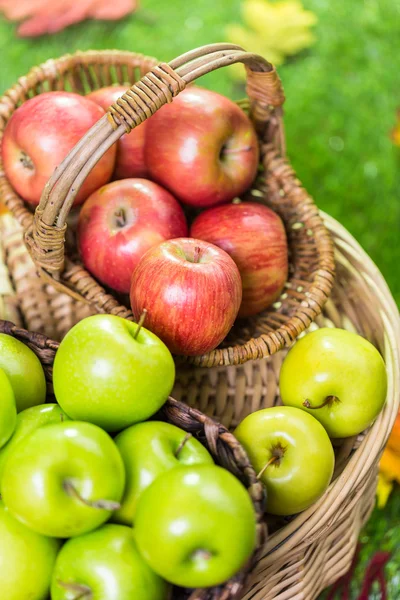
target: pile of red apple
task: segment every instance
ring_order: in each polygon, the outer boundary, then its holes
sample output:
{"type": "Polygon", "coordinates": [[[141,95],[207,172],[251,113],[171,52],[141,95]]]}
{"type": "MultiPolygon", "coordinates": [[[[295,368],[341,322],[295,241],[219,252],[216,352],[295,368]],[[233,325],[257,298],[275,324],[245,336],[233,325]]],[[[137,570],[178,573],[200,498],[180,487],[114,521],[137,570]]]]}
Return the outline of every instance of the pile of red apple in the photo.
{"type": "MultiPolygon", "coordinates": [[[[155,416],[166,401],[174,385],[175,367],[171,352],[157,336],[138,324],[110,315],[97,315],[80,321],[64,338],[55,356],[53,375],[54,392],[57,403],[46,404],[46,383],[40,362],[29,348],[8,335],[0,334],[0,588],[6,600],[46,600],[51,589],[51,600],[167,600],[171,583],[185,588],[201,588],[223,584],[244,566],[256,547],[256,516],[250,497],[241,482],[215,462],[197,438],[155,416]]],[[[280,375],[280,393],[284,405],[253,412],[240,423],[234,432],[246,451],[267,493],[266,512],[275,515],[292,515],[308,508],[325,493],[333,474],[335,457],[331,439],[357,435],[372,423],[384,405],[387,383],[384,361],[378,351],[365,339],[346,330],[325,328],[308,334],[296,343],[285,358],[280,375]]]]}
{"type": "MultiPolygon", "coordinates": [[[[240,200],[254,180],[259,164],[258,140],[251,120],[235,103],[216,93],[197,87],[190,87],[125,136],[101,158],[77,194],[74,206],[82,205],[78,227],[78,242],[82,260],[87,269],[105,286],[123,294],[129,294],[133,313],[137,320],[146,308],[146,326],[163,340],[174,354],[199,355],[214,349],[226,337],[236,318],[254,315],[266,309],[279,297],[287,277],[288,257],[285,230],[280,217],[264,205],[240,200]]],[[[110,87],[97,90],[85,97],[68,92],[47,92],[30,99],[15,111],[5,129],[2,147],[4,171],[18,194],[33,206],[38,204],[44,186],[56,167],[86,132],[123,93],[126,88],[110,87]]]]}

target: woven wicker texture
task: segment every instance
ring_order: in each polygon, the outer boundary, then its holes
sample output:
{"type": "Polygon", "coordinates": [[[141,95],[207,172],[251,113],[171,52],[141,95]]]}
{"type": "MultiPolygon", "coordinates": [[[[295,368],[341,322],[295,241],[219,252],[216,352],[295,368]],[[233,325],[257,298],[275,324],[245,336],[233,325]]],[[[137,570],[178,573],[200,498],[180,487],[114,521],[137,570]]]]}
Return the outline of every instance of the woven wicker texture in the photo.
{"type": "MultiPolygon", "coordinates": [[[[314,600],[322,590],[338,578],[349,568],[360,530],[372,510],[374,503],[378,462],[398,410],[400,397],[399,353],[400,326],[397,308],[384,280],[376,267],[346,230],[326,215],[325,221],[334,239],[337,276],[332,297],[312,328],[320,326],[341,327],[361,333],[379,348],[385,358],[389,382],[387,399],[384,409],[370,430],[360,436],[339,442],[336,448],[336,464],[334,480],[325,495],[315,505],[292,520],[270,521],[269,528],[274,531],[267,540],[247,582],[246,589],[237,596],[243,600],[314,600]]],[[[184,400],[192,407],[214,416],[228,427],[233,426],[250,412],[279,402],[278,383],[280,367],[285,352],[280,352],[270,358],[234,367],[188,370],[179,372],[174,395],[184,400]]],[[[0,330],[15,336],[30,345],[40,358],[51,382],[51,367],[58,344],[39,334],[33,334],[4,321],[0,325],[0,330]]],[[[188,411],[180,411],[176,418],[186,421],[188,411]]],[[[205,600],[201,594],[195,600],[205,600]]]]}
{"type": "MultiPolygon", "coordinates": [[[[43,280],[64,295],[59,303],[66,302],[65,294],[77,301],[69,305],[73,321],[78,321],[82,314],[78,299],[89,302],[92,311],[112,313],[132,320],[130,309],[104,290],[81,266],[76,255],[74,236],[75,213],[70,211],[75,196],[87,175],[106,150],[124,134],[153,114],[159,107],[168,102],[188,84],[203,74],[227,65],[243,61],[247,72],[248,109],[258,134],[263,168],[248,195],[253,200],[265,203],[277,211],[285,222],[290,250],[290,267],[287,285],[280,299],[261,315],[237,323],[223,346],[203,356],[189,359],[190,363],[201,366],[229,365],[242,364],[249,360],[269,356],[291,343],[319,314],[329,295],[333,283],[334,265],[332,244],[317,209],[284,157],[284,138],[282,120],[283,91],[276,71],[267,61],[230,44],[216,44],[192,51],[166,64],[138,55],[114,51],[80,53],[50,61],[34,69],[5,94],[0,102],[0,138],[11,114],[24,100],[45,90],[62,89],[84,93],[112,83],[131,84],[131,88],[111,107],[108,113],[88,132],[59,166],[46,186],[39,206],[34,217],[11,187],[4,174],[0,175],[0,195],[23,227],[30,252],[43,280]]],[[[65,329],[59,326],[51,336],[59,340],[65,329]]],[[[58,319],[49,314],[49,322],[57,323],[58,319]]]]}
{"type": "MultiPolygon", "coordinates": [[[[37,276],[37,270],[23,241],[23,232],[22,228],[11,215],[0,215],[0,233],[3,257],[8,269],[9,277],[12,283],[23,319],[27,328],[32,331],[40,331],[54,339],[61,339],[77,321],[95,313],[89,304],[74,300],[70,295],[63,294],[56,290],[53,286],[37,276]]],[[[20,319],[13,319],[15,323],[20,319]]]]}

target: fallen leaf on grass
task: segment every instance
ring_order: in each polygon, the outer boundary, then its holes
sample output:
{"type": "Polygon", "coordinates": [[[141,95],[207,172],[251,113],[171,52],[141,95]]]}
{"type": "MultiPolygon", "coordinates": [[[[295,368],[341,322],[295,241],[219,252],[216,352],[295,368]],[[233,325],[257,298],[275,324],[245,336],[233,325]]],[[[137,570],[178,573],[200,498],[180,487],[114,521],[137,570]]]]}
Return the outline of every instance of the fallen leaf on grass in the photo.
{"type": "Polygon", "coordinates": [[[398,109],[397,114],[397,122],[394,128],[391,133],[391,138],[395,145],[400,146],[400,109],[398,109]]]}
{"type": "MultiPolygon", "coordinates": [[[[245,25],[229,24],[226,28],[226,35],[231,42],[241,45],[245,50],[253,52],[263,56],[275,65],[283,64],[287,56],[291,56],[312,45],[315,41],[315,37],[311,30],[317,21],[317,17],[313,12],[305,10],[300,0],[282,0],[274,3],[268,0],[244,0],[242,7],[242,17],[245,25]]],[[[244,70],[239,64],[239,69],[230,70],[237,77],[244,78],[244,70]]]]}
{"type": "Polygon", "coordinates": [[[29,37],[58,32],[68,26],[86,19],[117,20],[137,9],[137,0],[0,0],[0,10],[6,18],[12,21],[22,21],[17,30],[18,35],[22,37],[29,37]]]}

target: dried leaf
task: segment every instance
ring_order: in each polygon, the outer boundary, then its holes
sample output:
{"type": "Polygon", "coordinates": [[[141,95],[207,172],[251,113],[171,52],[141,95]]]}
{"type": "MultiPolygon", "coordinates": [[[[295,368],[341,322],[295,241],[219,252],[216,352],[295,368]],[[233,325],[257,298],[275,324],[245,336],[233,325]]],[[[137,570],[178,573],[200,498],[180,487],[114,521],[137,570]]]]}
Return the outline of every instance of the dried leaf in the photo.
{"type": "Polygon", "coordinates": [[[377,492],[376,490],[377,498],[377,504],[378,508],[382,509],[386,504],[391,492],[393,488],[393,482],[388,480],[381,472],[378,477],[377,492]]]}
{"type": "Polygon", "coordinates": [[[28,0],[0,0],[0,10],[6,18],[12,21],[22,21],[17,31],[21,37],[38,36],[47,33],[54,33],[61,30],[70,25],[86,19],[117,20],[134,11],[137,7],[137,0],[28,0]]]}
{"type": "Polygon", "coordinates": [[[378,505],[380,507],[384,507],[392,489],[394,482],[400,483],[400,412],[397,416],[386,447],[382,455],[379,466],[380,471],[379,474],[377,491],[378,505]]]}
{"type": "MultiPolygon", "coordinates": [[[[226,34],[229,40],[244,47],[248,51],[262,55],[275,65],[283,63],[287,56],[291,56],[312,45],[315,41],[315,37],[310,29],[317,21],[315,14],[304,9],[301,2],[297,0],[282,0],[274,3],[269,0],[244,0],[242,7],[242,17],[245,25],[229,24],[226,29],[226,34]]],[[[237,77],[244,78],[244,69],[239,67],[230,71],[237,77]]]]}
{"type": "Polygon", "coordinates": [[[397,416],[393,427],[388,441],[388,447],[395,451],[396,452],[400,453],[400,412],[397,416]]]}
{"type": "Polygon", "coordinates": [[[400,484],[400,453],[394,451],[387,446],[384,451],[379,465],[380,471],[389,481],[396,481],[400,484]]]}
{"type": "Polygon", "coordinates": [[[400,146],[400,108],[397,112],[397,122],[394,128],[391,133],[391,138],[395,145],[400,146]]]}

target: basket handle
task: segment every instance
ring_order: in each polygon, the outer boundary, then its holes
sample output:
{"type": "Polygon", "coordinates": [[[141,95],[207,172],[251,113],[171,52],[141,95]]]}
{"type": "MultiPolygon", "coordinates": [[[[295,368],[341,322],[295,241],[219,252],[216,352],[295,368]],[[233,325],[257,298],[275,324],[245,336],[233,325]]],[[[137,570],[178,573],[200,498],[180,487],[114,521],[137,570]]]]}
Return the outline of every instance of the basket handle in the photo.
{"type": "Polygon", "coordinates": [[[26,233],[26,244],[38,269],[57,280],[64,267],[64,251],[66,220],[80,187],[103,154],[124,134],[129,132],[155,113],[160,107],[169,102],[191,82],[199,77],[224,66],[241,62],[246,66],[247,78],[246,90],[249,98],[252,117],[259,135],[263,139],[268,138],[280,152],[284,153],[283,131],[280,108],[285,100],[280,80],[273,66],[261,56],[245,52],[240,46],[229,44],[214,44],[198,48],[182,55],[168,63],[162,63],[154,67],[115,102],[104,116],[84,135],[54,172],[45,187],[31,227],[26,233]]]}

